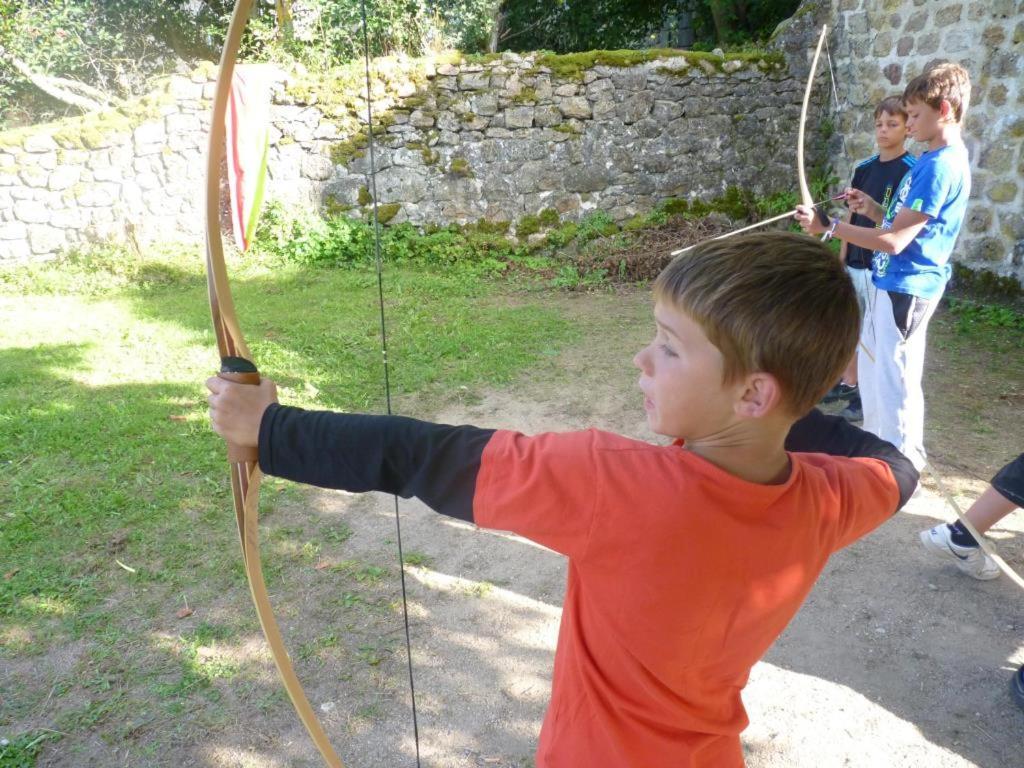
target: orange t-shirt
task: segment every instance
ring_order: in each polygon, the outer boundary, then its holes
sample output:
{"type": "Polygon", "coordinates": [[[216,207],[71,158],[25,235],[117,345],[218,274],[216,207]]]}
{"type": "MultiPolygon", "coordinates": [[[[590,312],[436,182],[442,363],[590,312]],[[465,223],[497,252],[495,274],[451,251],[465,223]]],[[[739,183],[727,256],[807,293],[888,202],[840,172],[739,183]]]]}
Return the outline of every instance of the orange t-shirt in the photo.
{"type": "Polygon", "coordinates": [[[744,765],[739,735],[748,722],[740,695],[751,669],[799,609],[830,555],[890,518],[898,504],[898,490],[889,467],[880,460],[793,453],[791,477],[780,485],[760,485],[736,478],[679,445],[658,446],[595,430],[530,437],[507,431],[496,432],[483,452],[473,505],[474,521],[481,526],[512,531],[569,556],[568,581],[555,659],[552,694],[537,750],[537,768],[737,768],[744,765]]]}

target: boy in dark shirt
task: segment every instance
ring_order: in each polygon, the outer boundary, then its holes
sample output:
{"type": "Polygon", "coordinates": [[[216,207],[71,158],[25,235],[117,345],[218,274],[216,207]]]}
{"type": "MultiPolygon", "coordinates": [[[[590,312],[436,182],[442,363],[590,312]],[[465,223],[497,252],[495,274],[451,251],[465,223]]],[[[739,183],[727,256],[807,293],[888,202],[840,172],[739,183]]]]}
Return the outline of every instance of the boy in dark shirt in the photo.
{"type": "MultiPolygon", "coordinates": [[[[874,112],[876,141],[879,153],[856,165],[850,186],[860,190],[887,208],[891,202],[895,192],[907,171],[914,166],[916,158],[905,150],[906,128],[906,115],[900,96],[890,96],[879,103],[874,112]]],[[[843,240],[840,251],[840,258],[845,263],[855,288],[862,319],[865,313],[871,282],[871,266],[873,251],[843,240]]],[[[840,383],[826,396],[825,401],[848,398],[848,404],[840,415],[850,421],[860,421],[863,416],[857,376],[857,355],[855,354],[844,372],[840,383]]],[[[873,227],[876,223],[864,215],[851,212],[846,220],[855,226],[873,227]]]]}
{"type": "Polygon", "coordinates": [[[357,492],[374,490],[419,498],[436,511],[491,528],[512,531],[568,556],[568,580],[554,665],[551,699],[536,752],[537,768],[741,768],[744,764],[739,735],[748,722],[740,695],[751,670],[797,611],[832,553],[874,529],[900,508],[916,487],[917,471],[891,444],[812,408],[847,363],[857,343],[859,320],[854,290],[844,269],[823,244],[804,235],[776,232],[709,242],[669,264],[655,284],[655,337],[634,358],[649,427],[673,442],[657,445],[597,430],[528,436],[513,431],[439,425],[407,418],[306,411],[277,404],[273,382],[242,386],[214,377],[207,382],[213,428],[234,446],[257,446],[262,471],[305,483],[357,492]]]}

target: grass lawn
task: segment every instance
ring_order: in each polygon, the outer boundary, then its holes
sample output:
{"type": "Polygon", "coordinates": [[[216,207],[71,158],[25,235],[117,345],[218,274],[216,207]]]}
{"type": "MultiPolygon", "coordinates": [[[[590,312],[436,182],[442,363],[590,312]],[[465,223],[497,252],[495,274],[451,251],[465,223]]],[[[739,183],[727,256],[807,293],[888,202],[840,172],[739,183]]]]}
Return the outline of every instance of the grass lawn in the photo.
{"type": "MultiPolygon", "coordinates": [[[[160,764],[244,717],[292,715],[280,685],[264,676],[269,665],[226,650],[262,645],[239,559],[223,444],[208,428],[204,381],[218,365],[199,253],[187,250],[137,263],[101,260],[35,268],[0,280],[0,768],[31,767],[52,740],[90,766],[89,744],[128,745],[138,764],[160,764]],[[184,623],[179,617],[200,605],[196,618],[184,623]]],[[[384,277],[395,411],[429,414],[465,387],[499,386],[540,368],[557,377],[549,361],[577,339],[595,377],[610,356],[629,358],[636,329],[598,312],[574,311],[563,295],[524,289],[524,283],[493,281],[457,266],[427,269],[387,266],[384,277]]],[[[228,265],[240,320],[258,366],[279,384],[283,401],[308,407],[383,412],[384,402],[376,275],[366,267],[326,268],[283,266],[248,259],[228,265]]],[[[379,718],[382,688],[365,681],[404,653],[397,636],[381,626],[398,626],[397,563],[349,559],[320,562],[320,551],[337,551],[353,531],[307,508],[306,491],[268,477],[262,496],[264,570],[271,592],[296,596],[295,567],[334,578],[303,640],[285,632],[301,677],[328,654],[341,661],[347,692],[361,696],[357,717],[379,718]]],[[[1018,307],[954,300],[932,324],[927,377],[932,459],[984,481],[1019,440],[1024,374],[1024,317],[1018,307]]],[[[651,324],[643,296],[636,328],[651,324]]],[[[427,555],[407,551],[407,563],[422,564],[427,555]]]]}
{"type": "MultiPolygon", "coordinates": [[[[210,681],[238,673],[231,664],[205,661],[198,649],[253,633],[254,614],[237,624],[203,624],[186,636],[173,634],[174,616],[192,602],[243,587],[222,441],[209,430],[203,382],[219,365],[210,321],[201,256],[189,252],[123,271],[67,266],[62,270],[37,269],[0,294],[0,660],[0,739],[0,767],[30,765],[44,741],[85,730],[104,740],[123,740],[140,731],[174,730],[177,716],[196,709],[195,697],[215,697],[210,681]],[[63,653],[75,653],[80,659],[34,688],[14,690],[15,670],[63,653]],[[51,728],[21,733],[6,730],[28,721],[48,703],[59,713],[51,728]],[[153,626],[173,628],[156,640],[153,626]]],[[[308,407],[374,412],[385,409],[376,274],[368,268],[306,269],[238,263],[228,266],[241,324],[260,370],[278,382],[283,400],[308,407]]],[[[500,294],[493,283],[454,269],[448,274],[389,267],[385,273],[392,390],[400,411],[403,397],[415,392],[419,405],[469,384],[503,382],[574,337],[573,325],[535,296],[500,294]]],[[[284,559],[314,557],[318,541],[273,531],[264,567],[271,590],[284,559]]],[[[272,521],[275,506],[301,491],[267,478],[262,513],[272,521]]],[[[384,574],[380,567],[349,562],[344,570],[354,590],[371,585],[384,574]]],[[[325,540],[338,540],[345,531],[318,531],[325,540]]],[[[156,747],[173,735],[145,738],[156,747]]]]}

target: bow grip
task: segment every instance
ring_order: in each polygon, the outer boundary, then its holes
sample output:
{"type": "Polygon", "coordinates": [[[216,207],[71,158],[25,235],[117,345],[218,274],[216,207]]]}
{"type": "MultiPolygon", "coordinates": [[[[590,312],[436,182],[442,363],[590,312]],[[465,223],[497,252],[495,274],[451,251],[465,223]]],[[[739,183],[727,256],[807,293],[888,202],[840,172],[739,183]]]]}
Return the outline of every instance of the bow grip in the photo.
{"type": "MultiPolygon", "coordinates": [[[[243,357],[221,357],[221,368],[218,374],[220,378],[237,383],[253,385],[259,385],[261,379],[257,367],[251,362],[243,357]]],[[[233,463],[258,463],[258,447],[242,447],[228,442],[228,460],[233,463]]]]}

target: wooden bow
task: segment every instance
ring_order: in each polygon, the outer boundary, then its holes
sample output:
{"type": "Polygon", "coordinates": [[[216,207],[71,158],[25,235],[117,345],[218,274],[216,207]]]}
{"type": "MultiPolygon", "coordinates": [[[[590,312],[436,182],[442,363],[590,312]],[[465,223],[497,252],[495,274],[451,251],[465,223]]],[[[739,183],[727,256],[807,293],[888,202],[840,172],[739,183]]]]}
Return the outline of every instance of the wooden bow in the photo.
{"type": "MultiPolygon", "coordinates": [[[[211,314],[221,360],[220,378],[258,386],[260,377],[239,327],[227,277],[220,223],[220,194],[221,164],[225,149],[225,118],[233,72],[243,33],[255,0],[236,0],[221,59],[211,117],[207,169],[206,210],[206,263],[211,314]]],[[[271,607],[262,572],[259,545],[258,520],[258,497],[261,477],[256,450],[228,444],[234,505],[245,570],[256,612],[282,681],[299,717],[329,768],[344,768],[342,761],[333,749],[296,676],[271,607]]]]}
{"type": "Polygon", "coordinates": [[[806,120],[815,76],[820,56],[827,35],[827,25],[823,25],[821,31],[812,61],[809,74],[806,83],[799,124],[797,147],[797,169],[801,200],[801,205],[813,207],[814,203],[806,177],[804,157],[805,147],[805,136],[806,120]]]}

